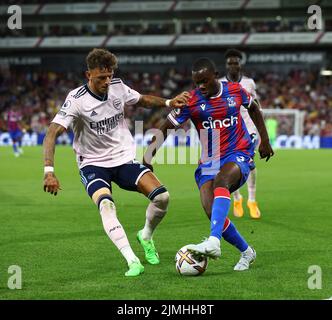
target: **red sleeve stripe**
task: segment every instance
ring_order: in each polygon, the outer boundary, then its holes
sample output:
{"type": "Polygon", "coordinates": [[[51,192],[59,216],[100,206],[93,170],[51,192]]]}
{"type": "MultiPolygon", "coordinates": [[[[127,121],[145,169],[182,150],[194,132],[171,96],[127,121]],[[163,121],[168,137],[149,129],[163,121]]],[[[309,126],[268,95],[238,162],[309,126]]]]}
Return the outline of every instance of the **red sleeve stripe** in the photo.
{"type": "Polygon", "coordinates": [[[227,216],[223,227],[223,231],[221,232],[225,232],[229,226],[231,221],[230,220],[227,216]]]}
{"type": "Polygon", "coordinates": [[[222,187],[218,187],[214,189],[214,198],[222,198],[220,197],[230,199],[230,193],[228,189],[222,187]]]}

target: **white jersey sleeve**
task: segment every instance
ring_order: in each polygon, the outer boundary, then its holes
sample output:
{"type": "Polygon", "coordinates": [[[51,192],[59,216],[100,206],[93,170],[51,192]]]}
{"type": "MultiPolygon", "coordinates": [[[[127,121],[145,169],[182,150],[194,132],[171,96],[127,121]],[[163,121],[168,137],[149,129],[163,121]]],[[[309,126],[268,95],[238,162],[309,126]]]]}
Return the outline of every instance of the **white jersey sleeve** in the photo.
{"type": "Polygon", "coordinates": [[[249,79],[252,81],[250,81],[248,87],[251,89],[248,91],[253,98],[253,99],[257,99],[256,86],[256,84],[254,80],[253,79],[249,79]]]}
{"type": "Polygon", "coordinates": [[[250,78],[243,76],[241,79],[240,83],[245,89],[252,97],[253,99],[257,99],[256,86],[255,81],[251,78],[250,78]]]}
{"type": "MultiPolygon", "coordinates": [[[[243,76],[240,82],[240,83],[251,96],[253,99],[257,99],[256,86],[255,81],[251,78],[250,78],[243,76]]],[[[247,110],[243,107],[241,107],[241,114],[248,130],[249,134],[253,134],[254,132],[257,136],[258,133],[256,128],[247,110]]]]}
{"type": "Polygon", "coordinates": [[[123,83],[122,82],[124,90],[124,95],[123,97],[126,105],[133,105],[137,104],[141,96],[140,93],[139,93],[133,89],[129,87],[123,83]]]}
{"type": "MultiPolygon", "coordinates": [[[[252,98],[253,99],[257,99],[256,86],[255,81],[251,78],[244,76],[242,76],[239,82],[242,87],[249,93],[252,98]]],[[[248,130],[249,134],[253,133],[258,134],[257,130],[249,114],[247,109],[243,106],[241,106],[241,114],[244,121],[248,130]]],[[[226,81],[230,82],[226,76],[221,79],[222,81],[226,81]]]]}
{"type": "Polygon", "coordinates": [[[54,123],[60,124],[62,126],[67,129],[71,124],[74,120],[78,118],[79,114],[78,102],[77,102],[75,98],[71,93],[73,92],[70,92],[62,106],[52,121],[54,123]]]}

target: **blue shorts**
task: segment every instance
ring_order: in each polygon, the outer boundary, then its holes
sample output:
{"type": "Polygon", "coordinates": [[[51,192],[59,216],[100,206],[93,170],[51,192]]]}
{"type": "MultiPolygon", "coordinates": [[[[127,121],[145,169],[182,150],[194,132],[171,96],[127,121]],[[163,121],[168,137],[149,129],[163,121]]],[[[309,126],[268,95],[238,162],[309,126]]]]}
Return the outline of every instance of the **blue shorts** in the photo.
{"type": "Polygon", "coordinates": [[[224,157],[217,161],[212,161],[208,163],[204,163],[199,165],[195,172],[195,179],[199,189],[200,189],[203,184],[210,180],[214,180],[215,176],[219,173],[221,167],[222,167],[227,163],[232,162],[236,163],[239,167],[241,171],[242,177],[241,175],[241,180],[238,187],[239,188],[245,183],[249,175],[250,171],[255,168],[255,164],[252,158],[246,154],[242,152],[235,152],[224,157]]]}
{"type": "Polygon", "coordinates": [[[131,191],[137,191],[137,186],[139,179],[147,172],[151,170],[136,161],[132,161],[116,167],[107,168],[90,165],[83,167],[80,171],[81,180],[84,185],[86,190],[90,197],[94,194],[93,193],[103,187],[109,188],[112,192],[112,182],[116,183],[120,188],[131,191]]]}
{"type": "Polygon", "coordinates": [[[17,129],[18,130],[10,131],[9,130],[9,134],[11,138],[13,141],[14,142],[15,142],[22,138],[23,132],[21,130],[17,129]]]}

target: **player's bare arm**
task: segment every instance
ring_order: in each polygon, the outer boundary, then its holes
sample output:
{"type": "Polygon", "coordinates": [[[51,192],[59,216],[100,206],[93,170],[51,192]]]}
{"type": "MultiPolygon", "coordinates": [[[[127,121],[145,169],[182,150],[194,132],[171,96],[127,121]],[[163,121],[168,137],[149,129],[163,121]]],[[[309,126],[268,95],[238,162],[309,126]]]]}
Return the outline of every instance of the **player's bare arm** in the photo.
{"type": "Polygon", "coordinates": [[[262,110],[261,105],[258,99],[256,97],[254,100],[255,102],[258,106],[261,111],[261,108],[262,110]]]}
{"type": "Polygon", "coordinates": [[[142,107],[149,108],[162,108],[166,106],[168,106],[172,108],[179,108],[183,107],[187,104],[189,97],[190,96],[188,92],[182,92],[182,93],[178,95],[172,99],[166,99],[155,96],[147,95],[141,95],[141,96],[138,102],[138,105],[142,107]]]}
{"type": "MultiPolygon", "coordinates": [[[[44,153],[44,167],[53,167],[54,163],[55,145],[57,137],[61,135],[66,129],[60,125],[55,123],[51,123],[49,127],[43,143],[44,153]]],[[[60,184],[54,173],[55,172],[46,172],[44,175],[44,191],[52,194],[57,195],[58,190],[60,190],[60,184]]]]}
{"type": "Polygon", "coordinates": [[[259,102],[258,104],[256,100],[253,100],[253,101],[248,111],[248,112],[256,127],[258,131],[261,138],[261,142],[259,148],[259,152],[262,159],[266,158],[266,161],[268,161],[270,157],[274,155],[274,151],[273,151],[269,141],[269,139],[264,120],[261,112],[259,102]]]}
{"type": "Polygon", "coordinates": [[[153,166],[152,168],[151,161],[152,159],[155,155],[166,139],[169,133],[169,129],[173,129],[175,128],[173,124],[167,119],[166,119],[162,125],[156,130],[156,133],[152,138],[151,142],[148,147],[144,154],[143,159],[143,164],[153,171],[153,166]]]}

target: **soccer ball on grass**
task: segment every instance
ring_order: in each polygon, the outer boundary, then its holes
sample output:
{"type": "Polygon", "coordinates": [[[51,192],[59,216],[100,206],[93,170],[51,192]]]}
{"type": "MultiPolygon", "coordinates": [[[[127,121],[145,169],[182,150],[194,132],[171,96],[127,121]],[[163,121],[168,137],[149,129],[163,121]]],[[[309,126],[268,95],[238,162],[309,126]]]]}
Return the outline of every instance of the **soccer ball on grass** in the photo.
{"type": "Polygon", "coordinates": [[[192,253],[187,250],[187,246],[185,246],[178,250],[176,254],[175,260],[176,270],[177,270],[179,274],[187,276],[195,276],[203,274],[207,268],[208,262],[208,261],[206,257],[202,257],[199,259],[193,257],[192,253]]]}

